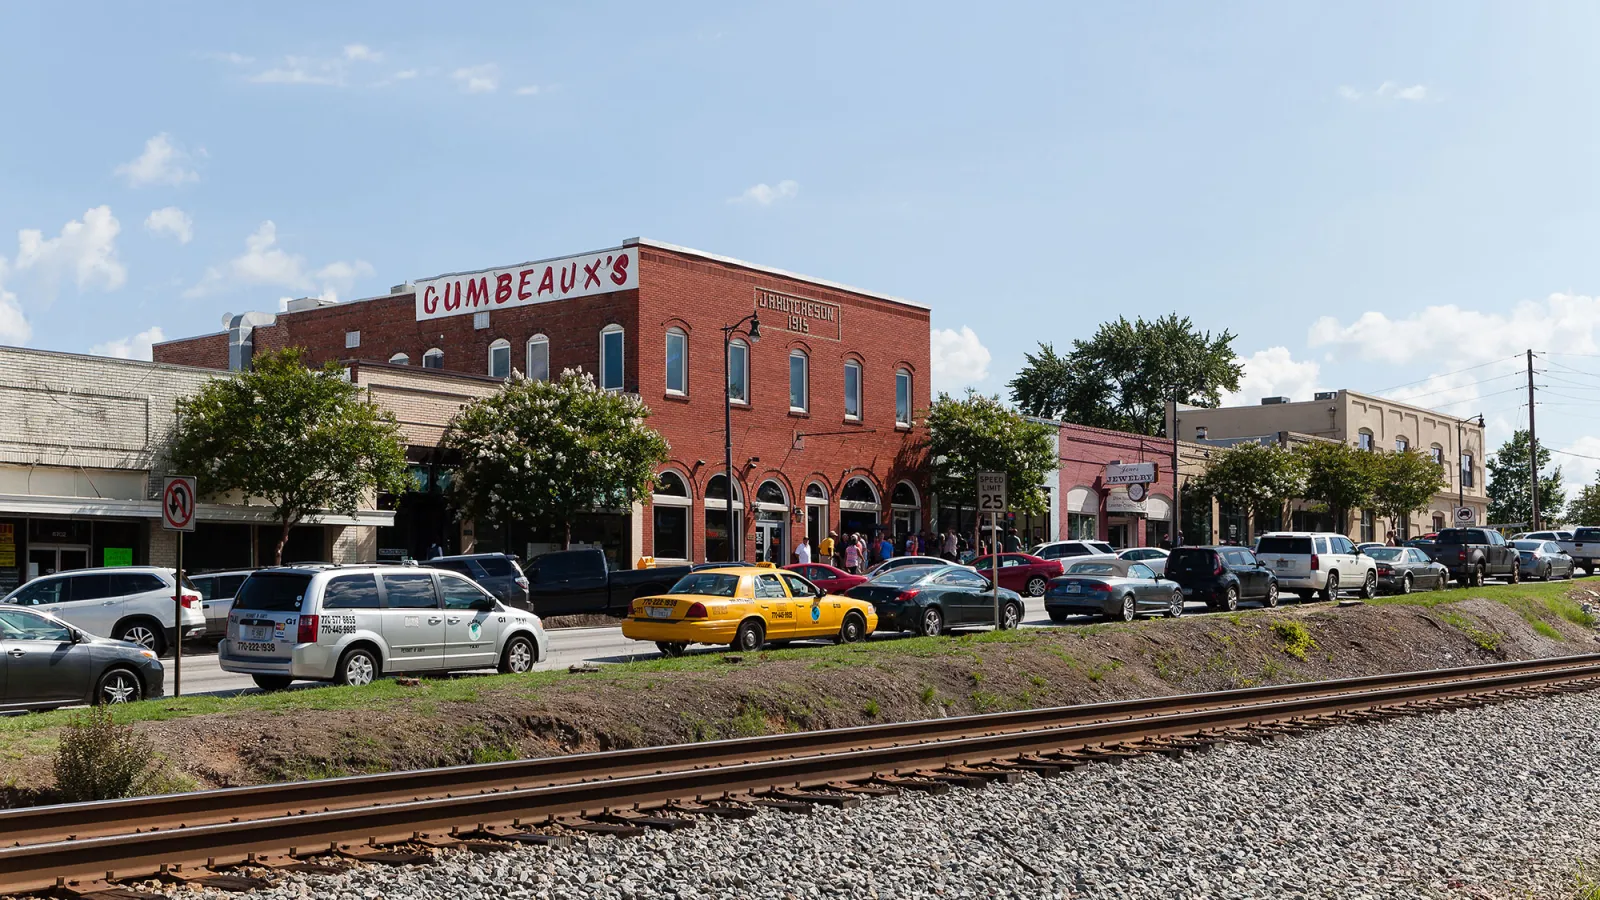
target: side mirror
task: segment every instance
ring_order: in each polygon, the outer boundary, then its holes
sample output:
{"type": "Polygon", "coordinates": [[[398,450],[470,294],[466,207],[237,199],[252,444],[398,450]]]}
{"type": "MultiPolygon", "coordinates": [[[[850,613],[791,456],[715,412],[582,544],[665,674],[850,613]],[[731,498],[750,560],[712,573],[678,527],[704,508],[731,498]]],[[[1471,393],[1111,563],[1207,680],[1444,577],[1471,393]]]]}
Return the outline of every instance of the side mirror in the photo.
{"type": "Polygon", "coordinates": [[[815,588],[815,597],[820,600],[827,595],[827,590],[819,586],[815,588]]]}

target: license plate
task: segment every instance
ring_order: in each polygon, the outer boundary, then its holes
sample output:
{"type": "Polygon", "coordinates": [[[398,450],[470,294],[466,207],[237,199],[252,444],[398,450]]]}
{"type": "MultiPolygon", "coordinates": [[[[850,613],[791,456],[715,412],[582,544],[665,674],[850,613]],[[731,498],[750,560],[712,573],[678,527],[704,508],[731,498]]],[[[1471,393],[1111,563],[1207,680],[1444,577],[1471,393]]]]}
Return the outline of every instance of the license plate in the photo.
{"type": "Polygon", "coordinates": [[[659,618],[669,618],[673,610],[671,607],[648,607],[647,612],[650,617],[659,618]]]}
{"type": "Polygon", "coordinates": [[[1275,564],[1279,567],[1287,567],[1288,561],[1284,559],[1278,559],[1275,564]]]}
{"type": "Polygon", "coordinates": [[[1082,586],[1077,583],[1068,583],[1065,587],[1066,592],[1071,593],[1080,593],[1082,590],[1082,586]]]}
{"type": "Polygon", "coordinates": [[[1193,594],[1193,588],[1189,587],[1182,587],[1182,593],[1187,596],[1193,594]]]}
{"type": "Polygon", "coordinates": [[[244,639],[252,641],[270,641],[272,638],[272,628],[268,626],[247,626],[245,632],[244,639]]]}

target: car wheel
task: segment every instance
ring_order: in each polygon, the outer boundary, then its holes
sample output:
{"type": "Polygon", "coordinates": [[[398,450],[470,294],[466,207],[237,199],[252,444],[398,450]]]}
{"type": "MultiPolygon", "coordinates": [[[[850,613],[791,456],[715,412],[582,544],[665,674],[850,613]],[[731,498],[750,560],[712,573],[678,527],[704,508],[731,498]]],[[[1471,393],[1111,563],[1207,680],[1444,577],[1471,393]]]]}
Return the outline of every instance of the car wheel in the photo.
{"type": "Polygon", "coordinates": [[[259,689],[265,692],[274,692],[284,690],[291,684],[293,679],[288,676],[256,674],[251,678],[259,689]]]}
{"type": "Polygon", "coordinates": [[[1023,614],[1020,603],[1008,602],[1001,607],[999,626],[1000,630],[1011,630],[1019,627],[1023,614]]]}
{"type": "Polygon", "coordinates": [[[655,643],[659,652],[666,657],[674,658],[684,656],[688,645],[686,642],[673,642],[659,641],[655,643]]]}
{"type": "Polygon", "coordinates": [[[378,676],[378,663],[371,651],[358,647],[348,650],[341,658],[335,676],[335,682],[342,685],[368,685],[378,676]]]}
{"type": "Polygon", "coordinates": [[[1377,596],[1377,575],[1375,570],[1370,570],[1367,574],[1358,595],[1362,599],[1371,599],[1377,596]]]}
{"type": "Polygon", "coordinates": [[[759,620],[750,619],[741,623],[731,644],[731,649],[737,652],[753,652],[760,649],[764,643],[764,626],[759,620]]]}
{"type": "Polygon", "coordinates": [[[1048,613],[1051,622],[1057,624],[1064,624],[1069,616],[1067,612],[1059,610],[1050,610],[1048,613]]]}
{"type": "Polygon", "coordinates": [[[1403,576],[1397,592],[1403,595],[1407,595],[1412,592],[1413,584],[1412,574],[1408,573],[1403,576]]]}
{"type": "Polygon", "coordinates": [[[1239,595],[1238,587],[1233,584],[1226,588],[1224,597],[1221,605],[1223,609],[1230,612],[1236,611],[1238,607],[1239,595]]]}
{"type": "Polygon", "coordinates": [[[1470,586],[1475,587],[1481,587],[1485,584],[1486,573],[1483,566],[1479,565],[1473,569],[1470,579],[1470,586]]]}
{"type": "Polygon", "coordinates": [[[919,635],[932,637],[941,635],[943,631],[942,613],[936,608],[929,608],[923,613],[919,635]]]}
{"type": "Polygon", "coordinates": [[[1136,600],[1133,594],[1129,593],[1123,597],[1119,612],[1112,618],[1125,622],[1133,622],[1137,617],[1136,600]]]}
{"type": "Polygon", "coordinates": [[[1546,562],[1539,580],[1547,582],[1552,580],[1552,565],[1546,562]]]}
{"type": "Polygon", "coordinates": [[[1047,587],[1047,580],[1039,576],[1034,576],[1027,581],[1026,590],[1027,594],[1032,597],[1041,597],[1045,594],[1047,587]]]}
{"type": "Polygon", "coordinates": [[[1169,618],[1178,618],[1183,615],[1184,607],[1184,600],[1181,590],[1175,590],[1172,593],[1166,615],[1169,618]]]}
{"type": "Polygon", "coordinates": [[[124,668],[113,668],[102,675],[95,689],[94,700],[95,705],[131,703],[142,699],[144,694],[143,685],[136,673],[124,668]]]}
{"type": "Polygon", "coordinates": [[[1275,581],[1269,582],[1269,584],[1266,596],[1263,601],[1263,605],[1268,608],[1274,608],[1279,605],[1280,597],[1279,587],[1275,581]]]}
{"type": "Polygon", "coordinates": [[[112,636],[116,639],[136,644],[161,656],[166,652],[166,641],[161,628],[149,620],[135,620],[122,625],[112,636]]]}
{"type": "Polygon", "coordinates": [[[1337,600],[1339,595],[1339,578],[1337,572],[1329,572],[1322,595],[1324,601],[1332,602],[1337,600]]]}
{"type": "Polygon", "coordinates": [[[1520,583],[1520,562],[1513,565],[1509,578],[1507,580],[1510,585],[1515,585],[1520,583]]]}
{"type": "Polygon", "coordinates": [[[837,641],[840,645],[858,642],[864,639],[866,634],[865,622],[857,612],[850,612],[844,617],[837,641]]]}
{"type": "Polygon", "coordinates": [[[503,651],[498,670],[504,674],[524,674],[530,671],[535,661],[535,650],[532,642],[527,636],[517,635],[509,640],[503,651]]]}

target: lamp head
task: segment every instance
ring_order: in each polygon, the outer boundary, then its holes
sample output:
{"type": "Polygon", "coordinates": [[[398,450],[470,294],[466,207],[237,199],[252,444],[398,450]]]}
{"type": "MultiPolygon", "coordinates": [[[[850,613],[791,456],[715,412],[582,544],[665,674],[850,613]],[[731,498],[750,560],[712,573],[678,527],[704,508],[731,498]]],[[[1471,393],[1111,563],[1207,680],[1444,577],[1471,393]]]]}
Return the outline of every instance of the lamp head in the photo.
{"type": "Polygon", "coordinates": [[[760,340],[760,328],[759,317],[753,314],[749,331],[749,338],[752,343],[758,343],[760,340]]]}

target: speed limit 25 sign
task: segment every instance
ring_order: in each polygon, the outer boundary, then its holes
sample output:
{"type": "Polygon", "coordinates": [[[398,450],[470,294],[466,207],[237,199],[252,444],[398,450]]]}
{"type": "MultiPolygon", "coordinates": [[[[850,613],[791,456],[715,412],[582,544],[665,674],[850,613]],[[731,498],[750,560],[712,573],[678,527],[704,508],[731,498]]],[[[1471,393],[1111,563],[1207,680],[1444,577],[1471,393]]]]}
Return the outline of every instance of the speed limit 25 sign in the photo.
{"type": "Polygon", "coordinates": [[[978,513],[1001,513],[1007,511],[1008,507],[1006,493],[1006,473],[984,472],[977,475],[978,495],[978,513]]]}

